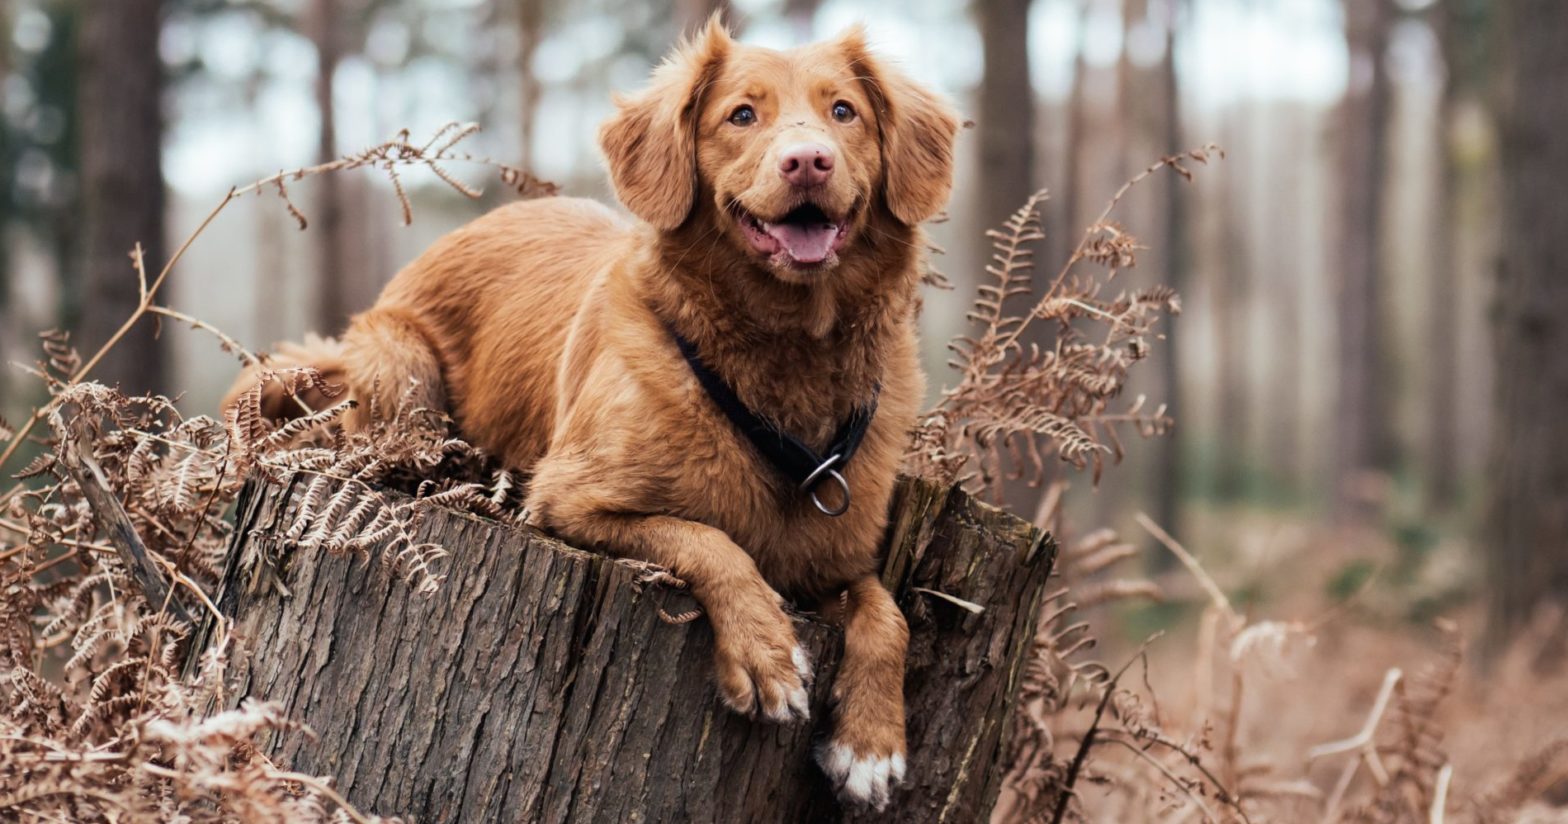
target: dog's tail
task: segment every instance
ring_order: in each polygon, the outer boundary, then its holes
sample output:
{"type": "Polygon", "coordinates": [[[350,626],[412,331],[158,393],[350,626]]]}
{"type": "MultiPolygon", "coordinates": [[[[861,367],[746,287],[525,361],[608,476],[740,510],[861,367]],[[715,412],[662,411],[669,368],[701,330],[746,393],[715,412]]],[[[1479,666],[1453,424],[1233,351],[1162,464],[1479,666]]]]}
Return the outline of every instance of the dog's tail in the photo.
{"type": "Polygon", "coordinates": [[[222,408],[225,414],[242,400],[249,405],[258,393],[260,416],[277,421],[298,418],[308,409],[317,411],[352,397],[361,406],[344,414],[342,424],[352,431],[366,425],[375,409],[382,415],[392,415],[402,406],[447,412],[447,398],[439,359],[429,337],[413,314],[396,307],[378,307],[355,317],[341,339],[307,335],[302,343],[283,343],[263,364],[246,368],[225,396],[222,408]],[[301,369],[315,370],[308,380],[302,379],[301,369]]]}
{"type": "Polygon", "coordinates": [[[248,365],[239,375],[224,396],[220,409],[226,412],[248,394],[259,388],[259,408],[263,417],[274,420],[289,420],[305,414],[307,407],[313,411],[326,408],[342,398],[348,384],[346,349],[340,340],[307,333],[302,343],[284,342],[259,365],[248,365]],[[298,380],[302,369],[316,370],[321,380],[298,380]]]}

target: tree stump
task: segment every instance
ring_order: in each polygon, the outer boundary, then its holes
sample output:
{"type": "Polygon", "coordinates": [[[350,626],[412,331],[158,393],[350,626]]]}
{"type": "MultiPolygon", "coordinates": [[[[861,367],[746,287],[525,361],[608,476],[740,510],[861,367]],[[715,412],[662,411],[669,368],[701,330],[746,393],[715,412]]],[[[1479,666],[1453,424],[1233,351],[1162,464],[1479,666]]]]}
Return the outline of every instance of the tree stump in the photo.
{"type": "Polygon", "coordinates": [[[841,810],[811,756],[831,725],[828,697],[842,646],[839,630],[804,616],[796,619],[800,639],[813,655],[816,672],[810,724],[782,727],[740,718],[722,707],[712,686],[711,633],[705,618],[677,624],[665,620],[696,606],[684,591],[645,582],[646,569],[567,546],[539,532],[434,507],[420,522],[419,537],[449,548],[444,581],[431,597],[419,596],[378,562],[290,549],[285,534],[307,484],[297,476],[282,486],[253,481],[242,495],[219,605],[243,640],[232,705],[250,697],[275,701],[317,736],[285,735],[266,743],[267,752],[298,771],[335,776],[340,792],[363,810],[425,822],[735,822],[873,820],[908,822],[985,822],[998,796],[1015,697],[1056,548],[1049,534],[959,492],[905,481],[894,500],[884,578],[910,621],[911,636],[906,683],[909,743],[908,777],[883,814],[841,810]],[[259,571],[238,562],[257,553],[271,559],[259,571]]]}

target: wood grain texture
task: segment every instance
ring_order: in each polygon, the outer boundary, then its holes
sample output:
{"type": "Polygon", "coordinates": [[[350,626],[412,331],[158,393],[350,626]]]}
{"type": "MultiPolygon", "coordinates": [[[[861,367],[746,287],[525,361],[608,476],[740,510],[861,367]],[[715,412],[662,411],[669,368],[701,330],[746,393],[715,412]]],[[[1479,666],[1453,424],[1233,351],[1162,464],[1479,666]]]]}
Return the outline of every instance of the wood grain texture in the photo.
{"type": "Polygon", "coordinates": [[[658,613],[685,613],[696,604],[682,591],[639,583],[642,569],[577,550],[537,532],[435,509],[419,525],[420,536],[451,549],[440,591],[420,598],[378,562],[291,550],[283,537],[306,484],[298,478],[283,486],[254,483],[243,493],[220,605],[245,640],[232,704],[254,697],[282,703],[288,716],[310,725],[318,739],[290,734],[268,743],[268,750],[297,770],[336,776],[341,792],[363,809],[425,822],[557,822],[984,821],[997,798],[1014,694],[1056,549],[1047,534],[963,494],[905,482],[895,500],[885,577],[908,618],[912,633],[906,682],[910,751],[908,779],[881,816],[841,811],[811,757],[831,723],[827,698],[843,640],[835,628],[801,616],[796,627],[817,668],[811,724],[785,727],[747,721],[722,708],[711,683],[711,632],[705,619],[670,625],[658,613]],[[986,607],[979,615],[916,588],[946,593],[986,607]]]}

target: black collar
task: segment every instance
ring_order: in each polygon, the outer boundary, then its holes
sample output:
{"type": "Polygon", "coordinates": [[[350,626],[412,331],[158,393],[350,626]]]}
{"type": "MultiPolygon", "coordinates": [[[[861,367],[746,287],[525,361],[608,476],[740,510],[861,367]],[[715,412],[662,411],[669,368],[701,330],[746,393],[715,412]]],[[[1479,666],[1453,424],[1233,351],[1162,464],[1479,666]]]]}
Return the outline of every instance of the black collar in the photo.
{"type": "Polygon", "coordinates": [[[693,343],[671,328],[670,333],[706,394],[763,457],[802,492],[808,494],[819,510],[830,516],[842,515],[850,506],[849,486],[841,473],[857,450],[875,414],[880,385],[874,386],[871,400],[864,406],[858,408],[841,424],[828,447],[826,456],[820,455],[798,439],[757,415],[741,401],[730,386],[700,359],[693,343]],[[840,488],[843,503],[835,509],[825,505],[817,494],[818,487],[826,480],[833,480],[840,488]]]}

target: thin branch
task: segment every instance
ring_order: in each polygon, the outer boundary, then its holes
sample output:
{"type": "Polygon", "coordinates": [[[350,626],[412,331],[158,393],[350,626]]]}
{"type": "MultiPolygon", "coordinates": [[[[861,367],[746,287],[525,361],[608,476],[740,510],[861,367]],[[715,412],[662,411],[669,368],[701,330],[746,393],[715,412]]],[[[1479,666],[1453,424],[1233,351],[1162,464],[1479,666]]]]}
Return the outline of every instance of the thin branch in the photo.
{"type": "Polygon", "coordinates": [[[1100,739],[1107,743],[1119,744],[1157,770],[1173,785],[1198,807],[1206,821],[1217,822],[1218,820],[1213,812],[1180,778],[1175,775],[1162,763],[1148,754],[1145,750],[1117,737],[1107,737],[1100,739]]]}
{"type": "Polygon", "coordinates": [[[1136,653],[1102,686],[1103,691],[1090,725],[1085,733],[1062,781],[1059,797],[1050,824],[1062,824],[1071,798],[1075,795],[1074,787],[1100,730],[1099,726],[1120,679],[1133,664],[1145,656],[1148,646],[1160,637],[1158,633],[1143,642],[1136,653]]]}
{"type": "Polygon", "coordinates": [[[1171,552],[1185,566],[1207,593],[1214,605],[1224,613],[1230,622],[1232,629],[1242,624],[1243,620],[1234,608],[1228,598],[1193,556],[1162,528],[1144,513],[1140,512],[1136,514],[1137,522],[1171,552]]]}

